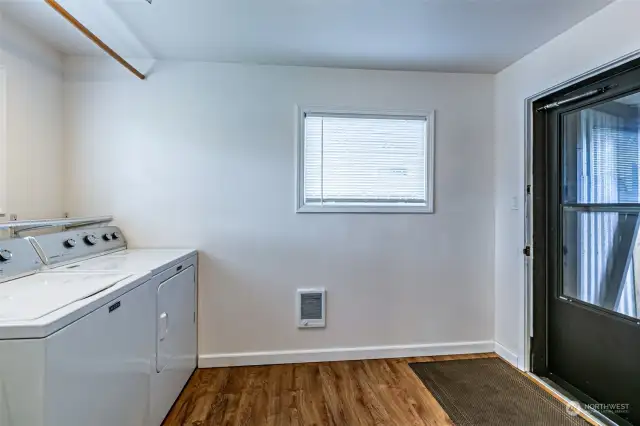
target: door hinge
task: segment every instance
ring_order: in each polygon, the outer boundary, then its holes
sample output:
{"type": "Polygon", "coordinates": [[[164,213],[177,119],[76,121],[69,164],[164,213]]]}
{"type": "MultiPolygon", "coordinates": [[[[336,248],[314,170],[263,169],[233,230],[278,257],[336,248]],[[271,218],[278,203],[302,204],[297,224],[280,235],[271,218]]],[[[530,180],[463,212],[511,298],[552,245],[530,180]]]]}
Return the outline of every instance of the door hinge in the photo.
{"type": "Polygon", "coordinates": [[[531,255],[531,246],[526,246],[522,251],[525,256],[530,257],[531,255]]]}

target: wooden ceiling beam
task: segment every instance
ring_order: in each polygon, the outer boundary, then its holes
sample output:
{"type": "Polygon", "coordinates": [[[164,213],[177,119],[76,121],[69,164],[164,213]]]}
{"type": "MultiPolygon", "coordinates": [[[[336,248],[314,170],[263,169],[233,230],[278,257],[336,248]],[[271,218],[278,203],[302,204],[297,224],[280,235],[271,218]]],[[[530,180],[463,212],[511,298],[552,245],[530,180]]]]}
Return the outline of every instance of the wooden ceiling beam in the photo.
{"type": "Polygon", "coordinates": [[[104,51],[128,70],[142,80],[143,80],[147,77],[139,71],[123,58],[80,22],[57,2],[56,0],[43,0],[59,14],[94,43],[104,51]]]}

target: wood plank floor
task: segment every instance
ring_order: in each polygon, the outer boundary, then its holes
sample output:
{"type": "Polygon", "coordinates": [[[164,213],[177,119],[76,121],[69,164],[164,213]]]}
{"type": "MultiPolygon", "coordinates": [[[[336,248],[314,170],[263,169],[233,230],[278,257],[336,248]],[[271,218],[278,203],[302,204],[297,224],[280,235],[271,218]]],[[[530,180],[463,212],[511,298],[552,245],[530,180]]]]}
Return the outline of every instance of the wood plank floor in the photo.
{"type": "Polygon", "coordinates": [[[334,425],[338,426],[377,425],[453,425],[448,416],[410,368],[408,363],[473,358],[496,357],[495,353],[472,355],[373,360],[209,369],[197,370],[164,422],[162,426],[208,426],[229,425],[284,426],[292,425],[307,426],[334,425]]]}

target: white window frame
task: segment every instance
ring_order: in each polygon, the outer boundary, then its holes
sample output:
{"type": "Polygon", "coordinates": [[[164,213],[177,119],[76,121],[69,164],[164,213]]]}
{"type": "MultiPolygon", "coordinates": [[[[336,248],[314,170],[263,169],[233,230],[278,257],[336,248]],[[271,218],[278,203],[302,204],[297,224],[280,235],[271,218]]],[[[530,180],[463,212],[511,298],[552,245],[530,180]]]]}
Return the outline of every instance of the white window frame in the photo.
{"type": "Polygon", "coordinates": [[[296,168],[296,192],[295,208],[297,213],[418,213],[427,214],[434,213],[434,186],[435,175],[434,171],[435,163],[434,139],[435,133],[435,111],[418,112],[341,109],[321,107],[312,107],[296,106],[296,168]],[[348,205],[309,205],[305,204],[304,162],[305,158],[305,118],[307,114],[343,115],[347,117],[367,116],[371,117],[376,116],[380,118],[402,118],[422,119],[426,121],[425,144],[425,205],[407,205],[376,205],[372,203],[365,205],[360,204],[348,205]]]}

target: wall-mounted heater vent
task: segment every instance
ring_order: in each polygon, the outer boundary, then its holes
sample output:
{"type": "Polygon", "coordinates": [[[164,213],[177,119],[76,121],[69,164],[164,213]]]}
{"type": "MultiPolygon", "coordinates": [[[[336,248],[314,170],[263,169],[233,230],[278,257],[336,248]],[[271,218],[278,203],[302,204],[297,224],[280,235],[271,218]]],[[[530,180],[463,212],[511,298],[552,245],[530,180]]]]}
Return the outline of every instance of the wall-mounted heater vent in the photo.
{"type": "Polygon", "coordinates": [[[299,289],[297,292],[297,320],[299,328],[325,327],[326,321],[326,293],[325,289],[299,289]]]}

